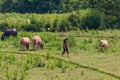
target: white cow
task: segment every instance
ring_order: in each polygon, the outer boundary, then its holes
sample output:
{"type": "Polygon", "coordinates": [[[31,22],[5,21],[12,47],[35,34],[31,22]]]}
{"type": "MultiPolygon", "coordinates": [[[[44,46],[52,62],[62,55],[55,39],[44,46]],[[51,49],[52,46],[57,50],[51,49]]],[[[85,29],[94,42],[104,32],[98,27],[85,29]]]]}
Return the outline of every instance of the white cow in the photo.
{"type": "Polygon", "coordinates": [[[102,51],[102,48],[108,48],[109,46],[108,41],[106,40],[100,40],[99,45],[100,50],[102,51]]]}

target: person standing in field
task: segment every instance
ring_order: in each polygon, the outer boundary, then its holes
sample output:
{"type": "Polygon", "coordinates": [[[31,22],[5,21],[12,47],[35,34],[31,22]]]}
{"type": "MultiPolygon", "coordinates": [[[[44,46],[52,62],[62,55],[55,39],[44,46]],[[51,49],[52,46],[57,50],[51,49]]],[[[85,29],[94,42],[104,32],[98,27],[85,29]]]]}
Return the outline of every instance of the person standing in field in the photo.
{"type": "Polygon", "coordinates": [[[69,47],[68,42],[68,38],[65,38],[63,41],[63,49],[62,58],[65,52],[67,52],[67,57],[71,57],[69,55],[69,50],[68,49],[69,47]]]}

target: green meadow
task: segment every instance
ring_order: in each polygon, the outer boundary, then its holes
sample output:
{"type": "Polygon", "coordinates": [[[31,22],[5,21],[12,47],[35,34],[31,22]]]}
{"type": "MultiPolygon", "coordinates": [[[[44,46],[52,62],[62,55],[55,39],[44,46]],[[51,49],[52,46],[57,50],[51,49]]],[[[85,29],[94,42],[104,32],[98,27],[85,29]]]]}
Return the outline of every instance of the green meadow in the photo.
{"type": "MultiPolygon", "coordinates": [[[[18,37],[14,39],[12,36],[10,38],[3,41],[0,41],[0,80],[119,80],[120,78],[120,43],[120,31],[118,30],[87,30],[81,31],[83,30],[77,30],[79,31],[59,32],[30,32],[22,31],[18,32],[18,37]],[[28,51],[21,51],[20,44],[20,38],[23,37],[29,37],[31,41],[33,35],[39,35],[42,39],[44,41],[45,45],[44,49],[40,49],[35,51],[33,49],[32,40],[30,43],[30,50],[28,51]],[[69,59],[65,53],[63,58],[62,56],[61,58],[62,48],[62,40],[66,37],[68,37],[69,47],[70,57],[69,59]],[[108,50],[100,51],[99,50],[99,42],[101,39],[105,39],[109,41],[109,46],[108,50]]],[[[0,35],[2,35],[2,32],[0,32],[0,35]]]]}

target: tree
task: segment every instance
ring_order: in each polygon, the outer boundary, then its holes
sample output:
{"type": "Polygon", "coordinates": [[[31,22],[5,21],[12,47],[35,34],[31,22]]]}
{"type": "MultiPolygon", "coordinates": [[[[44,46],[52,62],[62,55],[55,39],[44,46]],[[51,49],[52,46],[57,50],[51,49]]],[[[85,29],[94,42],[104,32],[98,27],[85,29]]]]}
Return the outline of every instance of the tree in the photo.
{"type": "Polygon", "coordinates": [[[7,12],[12,12],[13,10],[13,0],[3,0],[2,4],[1,5],[1,12],[4,12],[2,13],[7,12]]]}

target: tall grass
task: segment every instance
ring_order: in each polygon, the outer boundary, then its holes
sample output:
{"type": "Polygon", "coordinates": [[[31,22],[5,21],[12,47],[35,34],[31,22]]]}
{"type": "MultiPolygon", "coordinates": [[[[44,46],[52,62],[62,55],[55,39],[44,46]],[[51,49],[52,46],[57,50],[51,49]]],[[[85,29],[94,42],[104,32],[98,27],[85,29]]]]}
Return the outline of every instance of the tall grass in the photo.
{"type": "MultiPolygon", "coordinates": [[[[37,67],[38,68],[46,68],[50,70],[60,69],[60,72],[65,73],[69,70],[73,70],[79,66],[87,68],[94,70],[92,71],[96,70],[99,72],[104,73],[108,75],[114,76],[118,78],[120,77],[114,74],[110,73],[106,73],[105,71],[98,68],[86,66],[82,66],[78,63],[71,63],[73,62],[69,60],[71,59],[66,59],[69,61],[67,63],[66,61],[56,58],[51,57],[54,56],[58,56],[57,51],[62,51],[62,41],[65,36],[61,37],[57,35],[61,34],[62,33],[57,33],[45,32],[41,33],[35,32],[37,33],[29,32],[19,32],[18,36],[14,42],[14,37],[10,37],[9,42],[7,38],[6,40],[2,42],[0,40],[0,49],[1,47],[0,56],[0,71],[3,73],[6,80],[15,80],[19,79],[24,80],[27,75],[27,71],[37,67]],[[36,51],[19,51],[20,45],[20,41],[19,41],[21,37],[25,37],[26,36],[30,38],[31,39],[33,35],[40,35],[45,44],[45,49],[36,51]],[[46,55],[46,57],[42,56],[40,55],[46,55]],[[19,53],[20,52],[22,53],[19,53]]],[[[118,43],[120,42],[118,37],[119,37],[118,32],[114,35],[118,35],[116,38],[111,38],[111,36],[113,36],[113,33],[105,31],[104,32],[98,31],[94,31],[95,30],[86,32],[79,31],[77,34],[78,35],[83,35],[83,37],[76,37],[76,33],[68,33],[68,39],[70,47],[70,55],[73,55],[72,57],[71,60],[72,58],[76,58],[74,55],[78,55],[77,53],[81,54],[79,55],[83,55],[82,53],[83,50],[87,56],[86,59],[90,57],[91,60],[93,58],[90,56],[88,55],[101,55],[101,53],[101,52],[98,52],[98,48],[99,42],[101,39],[107,39],[110,45],[108,51],[102,53],[107,53],[108,56],[115,53],[119,53],[120,49],[119,50],[120,46],[118,43]],[[100,37],[94,37],[98,35],[99,33],[100,37]],[[106,37],[107,33],[109,35],[106,37]],[[77,52],[75,54],[75,51],[77,52]],[[104,34],[106,35],[101,35],[104,34]],[[95,36],[90,36],[93,35],[95,36]],[[96,54],[99,53],[100,53],[100,54],[96,54]],[[87,38],[86,36],[87,34],[87,38]],[[83,33],[85,34],[82,34],[83,33]],[[89,36],[91,37],[88,37],[89,36]]],[[[81,70],[81,75],[85,75],[85,74],[84,70],[83,73],[81,70]]],[[[77,56],[78,60],[82,59],[81,57],[77,56]]],[[[31,45],[30,49],[32,49],[32,43],[31,41],[31,45]]],[[[102,57],[103,59],[103,56],[102,57]]]]}
{"type": "Polygon", "coordinates": [[[44,49],[47,50],[51,51],[53,50],[58,51],[62,51],[63,41],[64,37],[68,37],[69,40],[68,41],[70,49],[70,51],[81,50],[85,50],[90,51],[88,50],[93,50],[97,51],[98,50],[99,42],[101,39],[105,39],[109,41],[110,47],[108,51],[114,52],[119,51],[119,44],[116,43],[119,43],[119,38],[118,40],[119,35],[117,33],[119,33],[116,29],[116,33],[111,33],[111,31],[103,32],[105,31],[99,31],[91,30],[93,31],[85,32],[83,34],[83,31],[75,32],[67,33],[67,36],[66,34],[62,37],[59,36],[59,34],[61,35],[61,33],[55,33],[47,32],[35,32],[37,33],[22,31],[23,32],[18,32],[18,37],[14,39],[11,35],[8,41],[8,39],[3,40],[5,41],[0,41],[0,43],[1,51],[6,50],[8,51],[13,49],[14,51],[15,49],[20,50],[20,41],[21,37],[26,37],[30,38],[30,50],[34,49],[33,48],[32,40],[32,36],[37,35],[39,35],[43,41],[45,46],[44,49]],[[112,36],[116,35],[116,38],[115,38],[112,36]],[[14,49],[12,48],[16,48],[14,49]]]}
{"type": "Polygon", "coordinates": [[[106,27],[105,19],[106,17],[104,14],[96,10],[88,9],[84,10],[83,10],[76,12],[71,13],[55,14],[56,13],[52,14],[34,14],[36,13],[30,14],[24,14],[14,13],[10,13],[0,14],[1,19],[0,20],[0,30],[2,30],[2,31],[8,28],[17,28],[19,30],[31,31],[38,32],[51,31],[53,32],[58,31],[62,32],[63,31],[70,31],[80,29],[80,30],[83,29],[87,29],[85,28],[92,29],[104,29],[104,27],[106,27]]]}

